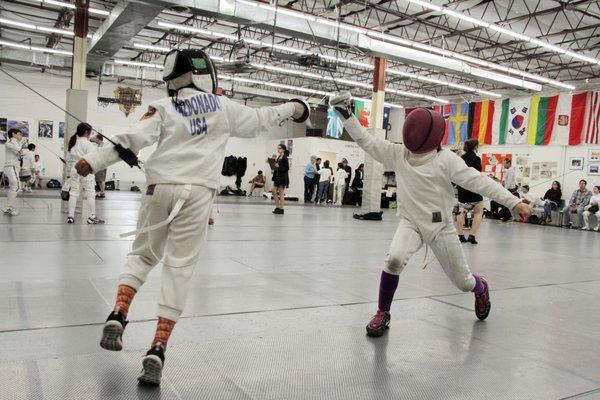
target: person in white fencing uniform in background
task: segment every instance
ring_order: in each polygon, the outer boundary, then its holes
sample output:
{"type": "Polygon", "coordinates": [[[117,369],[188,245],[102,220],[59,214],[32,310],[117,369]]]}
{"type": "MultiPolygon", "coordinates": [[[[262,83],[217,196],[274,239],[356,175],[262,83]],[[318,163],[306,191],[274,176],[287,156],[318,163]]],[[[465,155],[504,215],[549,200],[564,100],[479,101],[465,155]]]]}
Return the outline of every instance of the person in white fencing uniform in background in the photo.
{"type": "Polygon", "coordinates": [[[425,109],[414,110],[406,118],[403,128],[403,144],[396,144],[374,136],[366,131],[353,114],[351,96],[348,92],[330,98],[330,103],[339,115],[346,129],[360,147],[377,161],[394,170],[399,183],[397,191],[398,211],[402,218],[396,231],[381,275],[379,295],[378,310],[366,327],[368,336],[382,336],[390,323],[390,309],[393,297],[398,284],[398,277],[409,260],[424,244],[430,247],[447,275],[456,287],[463,291],[475,293],[475,314],[481,321],[488,316],[491,307],[488,285],[484,278],[471,273],[467,263],[453,223],[452,210],[455,200],[452,183],[489,197],[521,214],[530,214],[532,209],[496,182],[472,168],[468,167],[462,159],[451,151],[440,149],[446,122],[441,114],[425,109]]]}
{"type": "Polygon", "coordinates": [[[21,189],[21,186],[19,176],[20,165],[22,156],[22,146],[21,142],[22,138],[22,134],[20,130],[12,128],[7,131],[8,140],[5,145],[5,157],[4,174],[7,178],[9,183],[9,187],[7,195],[7,202],[6,206],[2,211],[5,215],[14,216],[20,215],[16,207],[16,201],[18,193],[21,189]]]}
{"type": "MultiPolygon", "coordinates": [[[[163,78],[170,96],[152,103],[140,122],[133,126],[130,133],[116,135],[112,140],[136,154],[143,148],[156,143],[157,147],[144,164],[148,187],[141,205],[135,240],[119,280],[115,305],[104,326],[100,345],[105,349],[117,351],[122,349],[122,335],[127,322],[128,310],[134,296],[144,283],[151,270],[162,260],[161,291],[157,315],[158,319],[155,335],[149,350],[143,360],[143,370],[139,380],[145,383],[160,384],[167,342],[183,310],[191,283],[192,274],[205,238],[213,201],[218,189],[225,148],[230,137],[256,137],[290,118],[299,123],[308,119],[310,112],[307,103],[294,99],[282,105],[254,109],[216,95],[218,86],[216,70],[209,56],[199,49],[172,50],[165,58],[163,78]]],[[[78,172],[84,176],[103,169],[119,160],[119,148],[110,146],[83,157],[76,167],[78,172]]]]}
{"type": "Polygon", "coordinates": [[[26,149],[22,149],[22,165],[20,171],[20,180],[22,183],[22,187],[23,191],[31,192],[33,190],[31,188],[34,182],[35,178],[35,151],[36,147],[34,143],[29,143],[26,149]]]}
{"type": "Polygon", "coordinates": [[[334,191],[334,196],[333,200],[334,204],[338,205],[342,205],[344,192],[346,184],[346,179],[348,178],[348,174],[344,168],[344,166],[342,163],[338,163],[338,168],[335,174],[334,191]]]}
{"type": "Polygon", "coordinates": [[[86,198],[82,215],[87,207],[89,215],[86,221],[89,224],[102,224],[105,222],[96,215],[95,198],[95,181],[94,176],[79,176],[74,169],[75,164],[86,155],[95,151],[97,148],[90,140],[92,129],[91,125],[84,123],[80,123],[77,127],[76,132],[69,140],[68,146],[67,167],[70,175],[69,184],[68,216],[67,223],[72,225],[75,221],[75,213],[77,201],[82,187],[85,192],[86,198]]]}

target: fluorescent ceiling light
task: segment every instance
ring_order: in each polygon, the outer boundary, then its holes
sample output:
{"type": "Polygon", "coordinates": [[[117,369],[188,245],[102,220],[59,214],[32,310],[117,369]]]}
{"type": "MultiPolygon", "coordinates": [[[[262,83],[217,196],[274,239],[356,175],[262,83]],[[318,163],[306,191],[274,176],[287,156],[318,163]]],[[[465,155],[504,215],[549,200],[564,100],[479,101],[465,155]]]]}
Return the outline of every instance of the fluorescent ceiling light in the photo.
{"type": "Polygon", "coordinates": [[[114,59],[113,62],[117,64],[132,66],[145,67],[157,69],[164,69],[163,65],[151,63],[141,62],[126,60],[118,59],[114,59]]]}
{"type": "Polygon", "coordinates": [[[135,48],[147,50],[151,50],[159,52],[167,52],[171,51],[171,48],[159,46],[143,44],[141,43],[134,43],[133,46],[135,48]]]}
{"type": "Polygon", "coordinates": [[[39,31],[55,33],[63,35],[74,36],[74,32],[68,30],[51,27],[48,27],[37,25],[10,20],[11,19],[0,18],[0,24],[22,28],[30,30],[35,30],[39,31]]]}
{"type": "Polygon", "coordinates": [[[457,18],[464,21],[469,22],[475,25],[481,26],[487,28],[491,25],[490,24],[480,19],[474,18],[464,14],[456,12],[452,10],[445,8],[444,7],[443,12],[444,14],[457,18]]]}
{"type": "Polygon", "coordinates": [[[415,94],[417,93],[387,88],[386,87],[385,92],[387,92],[404,96],[409,97],[418,98],[422,98],[428,100],[445,104],[449,103],[449,101],[444,99],[434,97],[420,94],[415,94]]]}
{"type": "Polygon", "coordinates": [[[410,3],[416,4],[428,9],[435,11],[439,11],[438,12],[442,10],[442,7],[439,6],[428,2],[427,1],[417,0],[406,0],[410,3]]]}
{"type": "Polygon", "coordinates": [[[477,68],[472,68],[471,73],[478,77],[485,79],[492,79],[490,80],[500,81],[504,80],[505,83],[510,84],[515,86],[519,86],[529,90],[538,91],[542,91],[542,86],[539,84],[527,81],[521,78],[521,79],[505,75],[495,73],[495,72],[484,70],[477,68]]]}
{"type": "Polygon", "coordinates": [[[72,52],[64,50],[43,47],[39,46],[25,45],[20,43],[16,43],[2,40],[0,40],[0,45],[10,47],[24,49],[32,51],[48,53],[61,55],[72,56],[72,52]]]}
{"type": "MultiPolygon", "coordinates": [[[[71,9],[75,9],[76,8],[75,4],[54,0],[37,0],[35,1],[44,4],[48,4],[71,9]]],[[[104,16],[108,16],[110,13],[109,11],[98,9],[90,7],[89,9],[89,13],[92,14],[100,15],[104,16]]]]}

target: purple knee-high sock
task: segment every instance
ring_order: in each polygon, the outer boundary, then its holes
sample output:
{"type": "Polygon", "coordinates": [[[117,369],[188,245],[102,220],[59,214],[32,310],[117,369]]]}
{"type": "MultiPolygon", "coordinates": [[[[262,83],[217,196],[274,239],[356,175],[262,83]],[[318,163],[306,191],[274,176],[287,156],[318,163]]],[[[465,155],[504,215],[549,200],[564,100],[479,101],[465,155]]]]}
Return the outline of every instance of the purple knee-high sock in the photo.
{"type": "Polygon", "coordinates": [[[481,279],[478,275],[473,274],[473,278],[474,277],[476,282],[475,286],[472,291],[473,292],[477,294],[481,294],[485,289],[484,285],[481,279]]]}
{"type": "Polygon", "coordinates": [[[395,292],[397,288],[399,280],[399,276],[397,275],[390,274],[384,271],[382,271],[380,283],[378,306],[379,310],[384,311],[390,311],[391,305],[393,298],[395,292]]]}

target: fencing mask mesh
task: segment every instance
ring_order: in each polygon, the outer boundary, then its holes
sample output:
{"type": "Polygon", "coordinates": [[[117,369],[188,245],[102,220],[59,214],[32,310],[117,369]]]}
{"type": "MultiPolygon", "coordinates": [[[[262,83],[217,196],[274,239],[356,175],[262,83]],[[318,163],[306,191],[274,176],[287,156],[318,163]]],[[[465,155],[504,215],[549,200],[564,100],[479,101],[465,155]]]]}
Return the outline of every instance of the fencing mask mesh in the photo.
{"type": "Polygon", "coordinates": [[[201,50],[197,49],[186,49],[184,50],[173,50],[167,54],[164,64],[163,79],[166,83],[169,95],[173,95],[178,90],[185,87],[194,87],[204,92],[216,94],[218,85],[216,70],[214,65],[208,54],[201,50]]]}

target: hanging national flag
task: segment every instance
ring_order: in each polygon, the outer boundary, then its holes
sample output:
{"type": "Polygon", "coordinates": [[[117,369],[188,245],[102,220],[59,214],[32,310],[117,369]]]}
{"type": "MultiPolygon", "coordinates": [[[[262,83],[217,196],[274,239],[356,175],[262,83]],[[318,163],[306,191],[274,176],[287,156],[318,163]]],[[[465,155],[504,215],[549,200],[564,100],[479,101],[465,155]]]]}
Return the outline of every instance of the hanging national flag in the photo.
{"type": "Polygon", "coordinates": [[[487,100],[485,101],[469,103],[469,117],[468,126],[469,138],[478,139],[480,144],[492,144],[492,130],[495,105],[494,101],[487,100]]]}
{"type": "Polygon", "coordinates": [[[558,93],[558,99],[556,109],[556,113],[551,141],[550,144],[555,145],[567,145],[569,142],[569,131],[571,128],[571,124],[574,122],[571,115],[572,111],[572,101],[574,96],[570,93],[566,92],[558,93]]]}
{"type": "Polygon", "coordinates": [[[355,100],[354,103],[354,112],[356,117],[358,118],[359,122],[363,127],[368,128],[370,123],[371,105],[371,101],[355,100]]]}
{"type": "Polygon", "coordinates": [[[530,113],[528,127],[528,135],[527,142],[531,145],[547,145],[550,143],[553,131],[557,106],[558,96],[545,97],[533,96],[531,99],[530,113]]]}
{"type": "Polygon", "coordinates": [[[464,103],[450,104],[451,112],[448,121],[448,132],[447,145],[451,146],[463,143],[468,139],[468,123],[469,103],[465,102],[464,103]]]}
{"type": "Polygon", "coordinates": [[[521,98],[511,98],[508,102],[508,109],[506,113],[502,112],[502,117],[500,123],[500,139],[499,144],[527,144],[527,132],[529,115],[531,99],[528,97],[523,97],[521,98]]]}
{"type": "Polygon", "coordinates": [[[584,129],[586,117],[586,105],[588,102],[588,92],[572,95],[570,117],[569,137],[568,144],[571,145],[577,145],[581,144],[582,138],[582,133],[584,129]]]}
{"type": "Polygon", "coordinates": [[[448,140],[449,124],[449,120],[451,113],[451,106],[450,104],[447,104],[443,105],[435,105],[433,110],[439,113],[444,117],[445,123],[445,130],[442,142],[443,145],[446,145],[448,140]]]}
{"type": "Polygon", "coordinates": [[[586,144],[599,144],[600,126],[600,92],[595,91],[593,92],[588,92],[586,102],[586,106],[584,130],[584,133],[583,137],[586,144]]]}
{"type": "Polygon", "coordinates": [[[506,125],[508,118],[509,102],[509,98],[499,100],[494,101],[494,107],[495,111],[493,116],[492,137],[492,144],[496,145],[499,144],[506,144],[506,125]]]}

